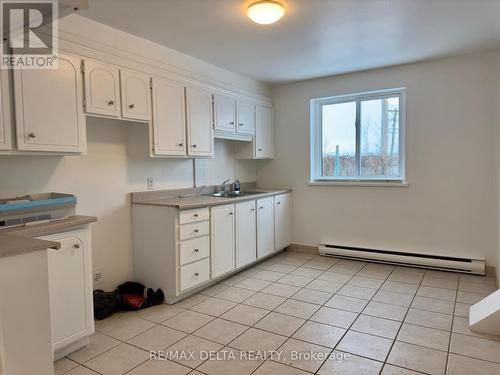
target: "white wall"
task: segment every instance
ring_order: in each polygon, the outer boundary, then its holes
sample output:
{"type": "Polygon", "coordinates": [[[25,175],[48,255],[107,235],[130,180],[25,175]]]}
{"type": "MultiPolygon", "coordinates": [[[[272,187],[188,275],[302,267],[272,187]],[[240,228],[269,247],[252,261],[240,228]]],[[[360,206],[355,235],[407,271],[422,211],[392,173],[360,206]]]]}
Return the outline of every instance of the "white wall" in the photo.
{"type": "MultiPolygon", "coordinates": [[[[192,159],[149,158],[147,154],[148,142],[146,125],[89,117],[87,118],[88,156],[47,157],[31,156],[0,156],[0,197],[6,197],[22,194],[54,191],[76,194],[78,199],[77,214],[97,216],[99,221],[93,225],[93,265],[104,273],[105,281],[102,286],[106,288],[111,288],[130,277],[132,269],[130,218],[130,200],[129,193],[135,191],[146,191],[146,177],[154,177],[155,189],[167,189],[193,186],[193,164],[192,159]]],[[[233,144],[225,141],[216,141],[216,156],[205,174],[230,178],[235,178],[234,171],[237,170],[245,181],[255,181],[255,162],[241,164],[234,159],[232,154],[233,144]],[[217,162],[224,154],[224,163],[217,162]]],[[[197,173],[203,173],[204,166],[198,166],[197,173]]]]}
{"type": "Polygon", "coordinates": [[[260,186],[282,186],[293,188],[294,243],[316,246],[321,241],[377,248],[432,252],[446,254],[485,257],[492,266],[497,262],[497,233],[495,174],[495,120],[498,103],[494,103],[495,74],[498,54],[484,54],[415,64],[312,80],[273,87],[273,99],[275,108],[276,160],[258,163],[258,182],[260,186]],[[308,186],[309,168],[309,102],[311,98],[368,91],[407,86],[407,157],[406,168],[409,187],[372,187],[308,186]]]}

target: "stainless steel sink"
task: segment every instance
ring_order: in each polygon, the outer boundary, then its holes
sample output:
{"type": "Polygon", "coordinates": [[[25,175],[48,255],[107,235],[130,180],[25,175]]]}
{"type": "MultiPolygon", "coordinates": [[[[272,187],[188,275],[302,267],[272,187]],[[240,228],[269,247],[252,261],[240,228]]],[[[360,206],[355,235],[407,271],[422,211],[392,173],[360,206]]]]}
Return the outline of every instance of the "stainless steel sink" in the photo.
{"type": "Polygon", "coordinates": [[[209,196],[225,198],[233,198],[243,196],[258,194],[259,194],[263,193],[258,191],[242,192],[238,192],[234,191],[228,192],[220,191],[222,192],[211,193],[213,194],[206,194],[209,196]]]}

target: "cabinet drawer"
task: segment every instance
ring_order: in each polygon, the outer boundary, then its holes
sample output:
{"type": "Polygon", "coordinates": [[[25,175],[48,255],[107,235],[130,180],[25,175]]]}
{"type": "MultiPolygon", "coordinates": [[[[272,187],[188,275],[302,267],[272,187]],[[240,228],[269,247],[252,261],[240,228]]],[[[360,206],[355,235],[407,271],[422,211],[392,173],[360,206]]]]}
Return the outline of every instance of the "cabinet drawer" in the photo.
{"type": "Polygon", "coordinates": [[[209,256],[209,236],[204,237],[188,240],[180,242],[180,265],[182,265],[206,258],[209,256]]]}
{"type": "Polygon", "coordinates": [[[185,290],[196,286],[200,284],[209,280],[210,276],[210,268],[209,259],[205,259],[185,266],[180,267],[180,292],[185,290]]]}
{"type": "Polygon", "coordinates": [[[197,209],[189,210],[184,210],[179,212],[179,223],[181,224],[192,223],[196,222],[209,220],[209,211],[208,207],[206,208],[197,209]]]}
{"type": "Polygon", "coordinates": [[[209,221],[204,221],[204,222],[188,224],[180,225],[179,228],[179,236],[180,240],[184,240],[199,237],[204,236],[209,234],[209,221]]]}

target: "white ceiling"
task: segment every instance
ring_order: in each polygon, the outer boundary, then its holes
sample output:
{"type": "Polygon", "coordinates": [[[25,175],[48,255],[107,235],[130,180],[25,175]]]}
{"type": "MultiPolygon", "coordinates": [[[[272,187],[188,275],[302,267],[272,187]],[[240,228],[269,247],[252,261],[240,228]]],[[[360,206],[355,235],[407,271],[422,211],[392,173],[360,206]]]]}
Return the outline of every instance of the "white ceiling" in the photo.
{"type": "Polygon", "coordinates": [[[90,0],[90,8],[80,14],[94,20],[142,37],[240,74],[272,84],[356,71],[476,51],[500,48],[500,0],[284,0],[287,12],[279,22],[268,26],[255,24],[246,17],[245,8],[249,1],[241,0],[90,0]]]}

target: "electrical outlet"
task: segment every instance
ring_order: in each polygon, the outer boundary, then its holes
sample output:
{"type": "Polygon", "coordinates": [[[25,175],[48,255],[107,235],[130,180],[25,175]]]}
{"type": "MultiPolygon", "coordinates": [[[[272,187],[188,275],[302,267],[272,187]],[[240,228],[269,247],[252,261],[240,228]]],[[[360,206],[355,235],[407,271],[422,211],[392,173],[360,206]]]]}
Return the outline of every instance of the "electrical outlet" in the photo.
{"type": "Polygon", "coordinates": [[[149,190],[153,190],[154,188],[154,179],[152,177],[148,177],[147,180],[147,189],[149,190]]]}
{"type": "Polygon", "coordinates": [[[99,269],[95,269],[94,272],[93,277],[94,283],[98,284],[104,281],[104,276],[103,272],[99,269]]]}

